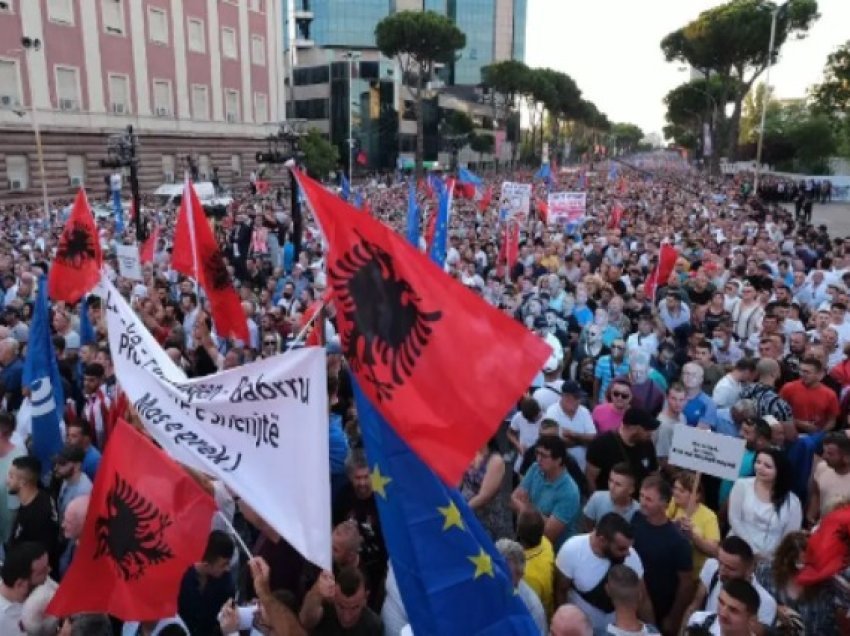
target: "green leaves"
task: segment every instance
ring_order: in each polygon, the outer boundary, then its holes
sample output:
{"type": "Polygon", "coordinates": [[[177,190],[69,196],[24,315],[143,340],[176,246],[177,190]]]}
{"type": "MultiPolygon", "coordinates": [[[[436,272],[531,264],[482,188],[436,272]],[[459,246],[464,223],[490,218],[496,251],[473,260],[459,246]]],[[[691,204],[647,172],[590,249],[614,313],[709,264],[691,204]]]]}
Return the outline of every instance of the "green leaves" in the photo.
{"type": "Polygon", "coordinates": [[[323,180],[330,172],[336,168],[339,160],[338,150],[336,146],[332,144],[315,128],[311,128],[308,132],[300,141],[301,148],[305,155],[304,162],[309,174],[315,178],[323,180]]]}
{"type": "Polygon", "coordinates": [[[448,64],[454,60],[455,53],[466,45],[466,36],[450,19],[432,11],[401,11],[381,20],[376,27],[375,32],[377,48],[387,57],[395,57],[401,55],[408,55],[420,65],[430,66],[434,63],[448,64]]]}

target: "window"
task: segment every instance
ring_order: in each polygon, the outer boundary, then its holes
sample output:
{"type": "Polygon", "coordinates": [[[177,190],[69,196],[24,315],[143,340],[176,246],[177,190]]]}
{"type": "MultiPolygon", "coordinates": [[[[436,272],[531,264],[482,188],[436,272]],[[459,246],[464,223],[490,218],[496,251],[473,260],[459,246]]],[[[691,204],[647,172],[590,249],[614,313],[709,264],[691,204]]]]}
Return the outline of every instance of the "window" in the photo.
{"type": "Polygon", "coordinates": [[[192,99],[192,114],[195,119],[200,120],[209,120],[209,111],[208,90],[206,85],[193,85],[191,97],[192,99]]]}
{"type": "Polygon", "coordinates": [[[251,35],[251,52],[252,62],[256,65],[261,66],[265,66],[265,41],[263,37],[258,35],[251,35]]]}
{"type": "Polygon", "coordinates": [[[84,185],[85,179],[85,157],[82,155],[68,155],[66,160],[67,162],[67,171],[70,185],[73,187],[80,187],[84,185]]]}
{"type": "Polygon", "coordinates": [[[24,155],[6,155],[6,167],[9,191],[23,191],[28,189],[29,185],[29,179],[28,158],[24,155]]]}
{"type": "Polygon", "coordinates": [[[203,20],[196,18],[188,18],[187,26],[188,36],[188,42],[189,50],[194,52],[205,53],[205,33],[203,20]]]}
{"type": "Polygon", "coordinates": [[[225,96],[225,115],[226,121],[232,123],[238,121],[239,107],[239,92],[235,90],[227,90],[225,96]]]}
{"type": "Polygon", "coordinates": [[[225,27],[221,30],[222,52],[223,57],[230,59],[238,59],[236,33],[234,29],[225,27]]]}
{"type": "Polygon", "coordinates": [[[210,156],[205,154],[200,154],[198,157],[198,168],[199,178],[203,180],[208,180],[212,176],[211,163],[210,156]]]}
{"type": "Polygon", "coordinates": [[[0,60],[0,109],[9,108],[20,105],[19,80],[19,70],[17,60],[0,60]]]}
{"type": "Polygon", "coordinates": [[[240,177],[242,174],[242,160],[241,155],[235,154],[231,156],[231,172],[234,177],[240,177]]]}
{"type": "Polygon", "coordinates": [[[166,11],[161,8],[152,6],[148,8],[148,20],[149,40],[156,43],[168,45],[168,28],[166,11]]]}
{"type": "Polygon", "coordinates": [[[111,34],[124,35],[124,24],[123,3],[119,0],[101,0],[101,7],[104,32],[111,34]]]}
{"type": "Polygon", "coordinates": [[[249,10],[256,12],[263,12],[263,0],[249,0],[249,10]]]}
{"type": "Polygon", "coordinates": [[[176,159],[174,155],[162,155],[162,160],[163,181],[166,183],[174,183],[175,179],[175,175],[176,159]]]}
{"type": "Polygon", "coordinates": [[[111,74],[108,76],[109,88],[110,109],[113,114],[126,114],[130,113],[130,107],[129,78],[125,75],[115,75],[111,74]]]}
{"type": "Polygon", "coordinates": [[[172,106],[171,83],[166,80],[154,80],[154,101],[155,115],[161,117],[166,117],[172,115],[172,106]]]}
{"type": "Polygon", "coordinates": [[[47,4],[48,20],[51,22],[68,25],[74,25],[74,13],[72,0],[47,0],[47,4]]]}
{"type": "Polygon", "coordinates": [[[268,108],[268,104],[267,95],[263,93],[254,93],[254,102],[255,122],[259,124],[269,123],[268,108]]]}
{"type": "Polygon", "coordinates": [[[70,67],[57,67],[55,72],[56,74],[56,88],[58,104],[59,109],[65,111],[75,111],[80,109],[78,76],[76,68],[70,67]]]}

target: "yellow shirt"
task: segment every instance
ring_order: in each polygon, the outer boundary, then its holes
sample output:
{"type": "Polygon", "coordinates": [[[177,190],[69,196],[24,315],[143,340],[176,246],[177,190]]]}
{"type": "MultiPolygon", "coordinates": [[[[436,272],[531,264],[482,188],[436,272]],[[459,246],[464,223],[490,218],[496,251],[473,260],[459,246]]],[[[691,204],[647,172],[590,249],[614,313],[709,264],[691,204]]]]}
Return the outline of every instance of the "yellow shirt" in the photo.
{"type": "Polygon", "coordinates": [[[547,617],[551,617],[554,609],[554,581],[555,555],[551,542],[544,536],[538,546],[525,550],[526,563],[525,572],[523,579],[539,597],[546,613],[547,617]]]}
{"type": "MultiPolygon", "coordinates": [[[[719,526],[716,514],[703,504],[699,504],[694,514],[690,516],[693,528],[693,533],[707,540],[719,542],[720,538],[719,526]]],[[[698,579],[703,566],[708,557],[694,546],[692,555],[694,579],[698,579]]],[[[679,507],[671,499],[667,511],[667,516],[672,522],[688,516],[687,511],[679,507]]]]}

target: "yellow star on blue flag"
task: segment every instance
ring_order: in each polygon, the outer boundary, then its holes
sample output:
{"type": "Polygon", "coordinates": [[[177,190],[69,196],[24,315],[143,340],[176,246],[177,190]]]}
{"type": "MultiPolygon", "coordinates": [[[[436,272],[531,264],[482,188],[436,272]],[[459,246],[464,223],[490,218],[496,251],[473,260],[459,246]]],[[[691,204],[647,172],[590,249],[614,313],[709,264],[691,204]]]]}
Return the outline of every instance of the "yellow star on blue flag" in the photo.
{"type": "Polygon", "coordinates": [[[443,636],[451,634],[475,634],[479,636],[539,636],[539,631],[521,599],[515,592],[507,565],[495,548],[493,542],[457,489],[446,486],[394,431],[364,395],[355,381],[354,388],[359,420],[374,484],[379,476],[382,489],[391,482],[392,496],[376,496],[383,533],[410,625],[416,636],[443,636]]]}
{"type": "Polygon", "coordinates": [[[373,491],[385,499],[387,498],[386,491],[386,486],[393,481],[392,479],[384,476],[381,473],[379,465],[376,463],[373,467],[370,477],[371,486],[373,491]]]}

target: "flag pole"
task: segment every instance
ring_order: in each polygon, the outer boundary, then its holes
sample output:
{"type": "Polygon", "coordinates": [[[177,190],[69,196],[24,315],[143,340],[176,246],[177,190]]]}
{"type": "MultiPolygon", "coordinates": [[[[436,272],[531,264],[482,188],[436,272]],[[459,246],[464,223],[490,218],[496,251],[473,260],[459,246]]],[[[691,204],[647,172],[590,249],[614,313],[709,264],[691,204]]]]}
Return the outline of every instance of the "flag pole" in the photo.
{"type": "Polygon", "coordinates": [[[248,559],[252,559],[253,555],[241,537],[237,532],[228,518],[221,510],[217,510],[216,513],[219,517],[226,525],[232,537],[245,554],[248,559]]]}
{"type": "MultiPolygon", "coordinates": [[[[308,330],[312,324],[320,315],[324,316],[324,309],[326,304],[323,300],[319,307],[305,324],[301,330],[291,344],[295,345],[301,342],[305,337],[308,330]]],[[[321,327],[324,328],[324,325],[321,327]]]]}

